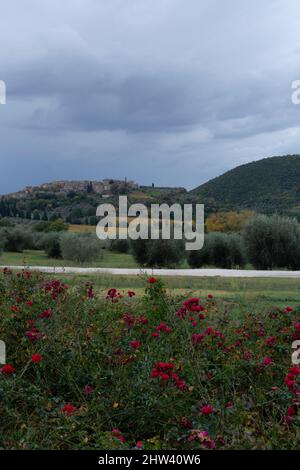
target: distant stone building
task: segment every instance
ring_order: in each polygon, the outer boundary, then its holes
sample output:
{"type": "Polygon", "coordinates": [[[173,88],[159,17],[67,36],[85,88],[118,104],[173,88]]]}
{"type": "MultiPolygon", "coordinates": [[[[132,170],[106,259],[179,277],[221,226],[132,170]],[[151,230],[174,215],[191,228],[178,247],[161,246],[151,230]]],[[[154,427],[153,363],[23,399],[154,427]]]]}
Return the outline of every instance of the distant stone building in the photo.
{"type": "Polygon", "coordinates": [[[77,181],[57,181],[46,183],[36,186],[27,186],[24,190],[17,192],[9,194],[10,197],[26,197],[36,192],[51,192],[64,194],[68,193],[72,191],[77,192],[91,192],[102,195],[105,194],[110,194],[111,190],[120,187],[120,189],[125,187],[131,190],[139,189],[139,185],[133,181],[121,180],[105,179],[100,181],[83,180],[77,181]]]}

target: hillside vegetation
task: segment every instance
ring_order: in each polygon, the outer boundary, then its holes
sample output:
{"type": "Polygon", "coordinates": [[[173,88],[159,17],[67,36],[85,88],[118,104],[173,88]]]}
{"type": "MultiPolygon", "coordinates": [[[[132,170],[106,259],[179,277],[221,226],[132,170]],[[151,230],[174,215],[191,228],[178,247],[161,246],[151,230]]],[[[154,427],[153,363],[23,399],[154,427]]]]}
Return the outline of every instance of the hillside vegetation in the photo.
{"type": "Polygon", "coordinates": [[[118,195],[127,195],[129,204],[141,202],[147,206],[153,203],[166,203],[170,205],[174,203],[204,203],[206,214],[225,211],[238,211],[246,209],[262,213],[282,212],[293,215],[300,215],[300,155],[287,156],[266,158],[258,161],[239,166],[205,183],[189,192],[182,187],[168,187],[142,186],[130,181],[107,180],[90,182],[84,181],[66,181],[49,183],[34,187],[28,187],[21,191],[0,197],[0,219],[5,217],[32,220],[52,221],[60,218],[71,224],[81,224],[96,225],[98,220],[96,216],[96,207],[102,203],[111,203],[118,207],[118,195]]]}
{"type": "Polygon", "coordinates": [[[213,179],[193,190],[189,195],[210,207],[218,210],[227,209],[231,209],[235,210],[248,208],[258,212],[264,212],[285,211],[290,210],[296,213],[300,204],[300,155],[292,155],[294,156],[273,157],[264,159],[239,166],[213,179]]]}

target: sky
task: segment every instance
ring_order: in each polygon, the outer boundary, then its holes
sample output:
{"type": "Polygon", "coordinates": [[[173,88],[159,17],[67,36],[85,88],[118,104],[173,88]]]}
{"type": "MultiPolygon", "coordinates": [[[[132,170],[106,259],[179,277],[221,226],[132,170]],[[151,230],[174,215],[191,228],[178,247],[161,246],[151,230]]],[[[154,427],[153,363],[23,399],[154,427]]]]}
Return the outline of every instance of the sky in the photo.
{"type": "Polygon", "coordinates": [[[300,0],[63,0],[11,0],[1,4],[0,55],[0,79],[6,82],[6,104],[0,106],[0,195],[48,181],[78,179],[100,180],[104,178],[131,179],[143,184],[182,186],[190,189],[238,165],[274,155],[300,154],[300,106],[291,104],[292,82],[300,79],[300,0]]]}

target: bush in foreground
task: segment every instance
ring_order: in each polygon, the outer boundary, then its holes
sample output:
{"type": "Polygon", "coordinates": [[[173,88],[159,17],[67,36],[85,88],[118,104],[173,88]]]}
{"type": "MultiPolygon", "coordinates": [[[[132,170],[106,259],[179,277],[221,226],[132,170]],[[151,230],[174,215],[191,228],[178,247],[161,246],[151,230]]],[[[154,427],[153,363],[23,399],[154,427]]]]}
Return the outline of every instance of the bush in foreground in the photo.
{"type": "Polygon", "coordinates": [[[299,414],[300,368],[291,364],[291,341],[300,338],[300,312],[289,307],[241,315],[233,319],[228,304],[207,295],[201,303],[199,298],[175,298],[168,296],[161,281],[154,278],[146,280],[145,293],[137,295],[133,291],[119,292],[113,287],[106,293],[95,291],[90,282],[71,289],[59,280],[25,272],[14,275],[6,269],[0,279],[1,300],[0,337],[8,346],[8,363],[0,369],[0,447],[4,449],[188,449],[297,449],[299,444],[299,414]]]}

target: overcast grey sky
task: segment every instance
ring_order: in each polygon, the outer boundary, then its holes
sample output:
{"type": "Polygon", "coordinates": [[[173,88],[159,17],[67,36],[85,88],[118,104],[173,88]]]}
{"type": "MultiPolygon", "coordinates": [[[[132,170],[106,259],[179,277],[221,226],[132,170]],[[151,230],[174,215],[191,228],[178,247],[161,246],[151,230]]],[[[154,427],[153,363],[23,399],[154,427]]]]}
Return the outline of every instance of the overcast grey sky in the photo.
{"type": "Polygon", "coordinates": [[[10,0],[1,4],[0,55],[0,78],[7,84],[7,105],[0,105],[0,193],[16,190],[28,185],[59,179],[77,179],[128,178],[147,184],[179,185],[191,188],[239,164],[273,155],[300,153],[300,107],[291,104],[291,82],[300,78],[300,0],[39,0],[10,0]]]}

